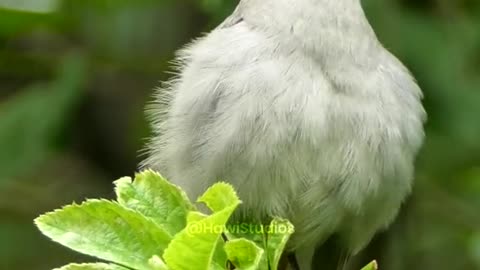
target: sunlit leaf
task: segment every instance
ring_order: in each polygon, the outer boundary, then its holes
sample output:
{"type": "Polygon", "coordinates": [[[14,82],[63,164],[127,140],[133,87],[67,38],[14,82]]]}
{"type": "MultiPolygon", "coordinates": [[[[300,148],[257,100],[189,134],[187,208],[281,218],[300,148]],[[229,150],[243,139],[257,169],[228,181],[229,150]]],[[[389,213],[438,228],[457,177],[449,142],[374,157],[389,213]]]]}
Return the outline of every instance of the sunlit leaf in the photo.
{"type": "Polygon", "coordinates": [[[208,270],[214,264],[222,265],[224,262],[214,262],[214,255],[216,251],[217,244],[228,220],[234,211],[240,203],[239,199],[231,186],[224,183],[218,183],[211,187],[199,200],[209,206],[215,213],[202,219],[196,218],[190,218],[186,228],[176,235],[174,239],[170,244],[164,254],[165,261],[170,269],[175,270],[185,270],[192,269],[193,265],[197,270],[208,270]]]}
{"type": "Polygon", "coordinates": [[[167,181],[159,173],[148,170],[136,175],[133,182],[129,177],[115,181],[117,198],[120,204],[124,206],[139,212],[148,217],[152,218],[155,222],[163,227],[172,235],[176,234],[186,226],[188,212],[194,209],[186,195],[181,189],[167,181]]]}
{"type": "Polygon", "coordinates": [[[282,254],[290,237],[294,231],[294,227],[289,221],[281,219],[276,218],[271,222],[266,231],[267,235],[267,251],[268,261],[270,265],[272,270],[278,269],[278,265],[282,254]]]}
{"type": "Polygon", "coordinates": [[[230,241],[225,244],[225,248],[228,258],[232,263],[238,270],[253,270],[268,269],[267,265],[263,265],[261,268],[261,259],[264,254],[264,250],[257,246],[254,242],[244,239],[235,239],[230,241]]]}
{"type": "Polygon", "coordinates": [[[64,266],[63,267],[54,269],[55,270],[128,270],[128,268],[112,264],[98,263],[87,263],[83,264],[71,264],[64,266]]]}
{"type": "Polygon", "coordinates": [[[378,265],[376,261],[372,261],[372,262],[368,264],[368,265],[361,269],[362,270],[378,270],[378,265]]]}
{"type": "Polygon", "coordinates": [[[59,210],[45,214],[34,221],[42,232],[53,240],[76,251],[141,270],[146,270],[150,268],[149,259],[156,255],[161,255],[170,241],[170,235],[151,220],[146,218],[139,213],[125,208],[114,202],[103,200],[90,200],[80,205],[71,205],[59,210]]]}

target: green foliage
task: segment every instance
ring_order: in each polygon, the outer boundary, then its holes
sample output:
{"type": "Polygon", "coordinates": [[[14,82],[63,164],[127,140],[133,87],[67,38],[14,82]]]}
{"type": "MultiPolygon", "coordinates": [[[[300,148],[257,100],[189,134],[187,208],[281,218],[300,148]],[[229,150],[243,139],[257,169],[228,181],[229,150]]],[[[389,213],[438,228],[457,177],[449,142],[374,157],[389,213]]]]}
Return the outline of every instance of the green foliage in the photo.
{"type": "Polygon", "coordinates": [[[147,217],[152,219],[160,226],[164,226],[166,230],[171,236],[177,233],[186,226],[186,218],[189,212],[193,211],[194,207],[187,198],[186,194],[173,185],[166,181],[152,181],[156,176],[151,171],[147,171],[142,174],[137,175],[134,182],[128,177],[122,178],[115,182],[117,199],[120,204],[126,207],[136,211],[147,217]]]}
{"type": "Polygon", "coordinates": [[[95,263],[91,263],[93,264],[70,264],[60,268],[54,269],[57,270],[127,270],[127,268],[113,264],[95,263]]]}
{"type": "MultiPolygon", "coordinates": [[[[170,183],[159,174],[149,170],[136,175],[135,180],[125,177],[115,181],[117,201],[90,199],[80,205],[72,204],[38,217],[35,222],[41,232],[53,240],[76,251],[114,263],[112,264],[97,263],[91,264],[70,264],[58,270],[118,270],[130,268],[140,270],[186,270],[194,268],[199,270],[224,269],[230,264],[239,270],[278,270],[280,259],[294,227],[286,220],[274,218],[268,227],[257,224],[248,224],[263,230],[251,230],[252,226],[242,227],[245,235],[261,235],[260,245],[250,239],[236,238],[229,232],[227,223],[235,210],[241,203],[232,186],[226,183],[220,182],[209,188],[197,201],[206,205],[212,212],[209,216],[199,212],[180,188],[170,183]]],[[[376,270],[376,263],[373,263],[361,270],[376,270]]]]}
{"type": "Polygon", "coordinates": [[[360,270],[377,270],[378,268],[377,262],[375,261],[372,262],[360,270]]]}
{"type": "MultiPolygon", "coordinates": [[[[277,269],[278,260],[293,229],[292,225],[284,220],[274,219],[269,229],[262,234],[266,246],[260,246],[252,241],[242,238],[229,238],[226,242],[222,237],[226,231],[228,220],[241,202],[232,187],[225,183],[219,183],[211,187],[197,201],[208,206],[212,213],[208,215],[200,213],[187,197],[181,189],[171,184],[158,174],[152,171],[146,171],[136,175],[135,179],[123,178],[115,181],[117,201],[91,199],[79,205],[73,204],[38,217],[35,222],[40,230],[53,240],[76,251],[121,265],[140,270],[173,269],[189,269],[225,269],[228,260],[238,269],[277,269]],[[281,226],[288,229],[280,231],[281,226]],[[273,256],[264,257],[267,253],[273,256]]],[[[60,268],[65,270],[82,269],[124,269],[115,265],[101,264],[73,264],[60,268]]]]}
{"type": "Polygon", "coordinates": [[[82,85],[86,75],[86,65],[84,59],[77,55],[68,55],[58,68],[57,75],[53,81],[46,83],[38,83],[27,88],[20,94],[9,100],[0,107],[0,148],[0,183],[25,167],[29,168],[35,166],[49,155],[54,141],[63,127],[64,122],[68,120],[71,111],[82,94],[82,85]]]}
{"type": "Polygon", "coordinates": [[[17,10],[27,11],[40,13],[44,13],[51,12],[55,10],[58,4],[58,0],[24,0],[20,1],[16,0],[0,0],[0,8],[4,8],[8,9],[17,10]]]}
{"type": "Polygon", "coordinates": [[[160,254],[169,244],[171,237],[164,228],[154,223],[152,219],[145,217],[137,212],[122,206],[118,203],[105,200],[89,200],[82,204],[66,206],[62,209],[42,216],[36,219],[36,223],[41,231],[49,237],[65,246],[82,253],[138,269],[149,269],[148,261],[154,254],[160,254]]]}
{"type": "Polygon", "coordinates": [[[238,1],[211,0],[202,0],[198,2],[200,6],[200,7],[212,17],[212,26],[214,26],[224,19],[234,8],[238,1]]]}
{"type": "MultiPolygon", "coordinates": [[[[262,258],[264,253],[264,250],[257,246],[254,242],[244,239],[235,239],[230,241],[225,244],[225,249],[227,256],[229,260],[237,269],[246,270],[250,270],[259,269],[262,262],[262,258]]],[[[273,262],[273,266],[272,268],[279,264],[277,262],[273,262]]]]}

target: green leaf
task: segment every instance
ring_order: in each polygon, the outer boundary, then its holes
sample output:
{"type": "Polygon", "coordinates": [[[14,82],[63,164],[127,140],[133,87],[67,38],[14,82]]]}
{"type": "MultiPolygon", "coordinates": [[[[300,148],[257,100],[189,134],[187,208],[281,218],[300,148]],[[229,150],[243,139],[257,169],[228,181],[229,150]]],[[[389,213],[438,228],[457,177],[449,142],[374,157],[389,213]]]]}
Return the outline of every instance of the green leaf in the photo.
{"type": "Polygon", "coordinates": [[[170,270],[190,270],[193,266],[197,270],[208,270],[213,264],[217,269],[219,264],[224,266],[225,262],[214,261],[214,257],[219,240],[221,235],[224,231],[226,223],[240,202],[233,189],[230,185],[223,183],[218,183],[213,186],[203,195],[199,201],[205,202],[215,213],[202,219],[191,218],[186,228],[176,235],[168,247],[163,256],[170,270]]]}
{"type": "Polygon", "coordinates": [[[257,246],[254,242],[244,239],[235,239],[225,243],[225,250],[228,257],[228,260],[232,262],[236,269],[241,270],[252,270],[259,269],[261,260],[264,253],[264,250],[257,246]]]}
{"type": "Polygon", "coordinates": [[[276,218],[272,220],[272,221],[267,229],[267,237],[266,246],[268,261],[270,266],[272,270],[277,270],[280,259],[283,252],[286,246],[288,240],[295,230],[293,226],[288,220],[276,218]]]}
{"type": "Polygon", "coordinates": [[[88,263],[84,264],[71,264],[64,266],[63,267],[54,269],[55,270],[128,270],[127,268],[113,264],[97,263],[88,263]]]}
{"type": "Polygon", "coordinates": [[[41,216],[34,221],[42,232],[53,240],[76,251],[140,270],[150,269],[149,260],[153,255],[161,255],[171,240],[169,234],[160,227],[153,221],[132,210],[125,208],[117,203],[105,200],[89,200],[81,205],[72,205],[41,216]]]}
{"type": "Polygon", "coordinates": [[[187,218],[187,222],[190,223],[197,222],[204,219],[205,218],[209,216],[197,211],[191,211],[190,213],[189,211],[187,218]]]}
{"type": "Polygon", "coordinates": [[[205,203],[213,212],[217,212],[222,210],[229,206],[237,205],[241,202],[238,197],[232,185],[224,182],[219,182],[214,185],[207,190],[198,200],[198,202],[205,203]]]}
{"type": "Polygon", "coordinates": [[[117,200],[121,205],[139,212],[147,217],[152,218],[157,224],[162,226],[173,236],[186,226],[188,212],[194,209],[186,195],[181,189],[169,182],[159,174],[150,170],[137,174],[133,182],[130,177],[120,179],[115,182],[116,188],[117,200]]]}
{"type": "Polygon", "coordinates": [[[159,256],[155,255],[153,257],[149,259],[149,264],[152,268],[154,270],[168,270],[167,266],[166,265],[162,259],[159,256]]]}
{"type": "Polygon", "coordinates": [[[378,265],[376,261],[372,261],[372,262],[360,270],[378,270],[378,265]]]}
{"type": "Polygon", "coordinates": [[[187,224],[187,228],[180,232],[172,241],[164,254],[164,258],[167,264],[167,266],[173,270],[185,270],[192,269],[192,266],[199,270],[208,270],[213,261],[213,257],[223,228],[236,207],[236,205],[218,212],[200,221],[187,224]]]}
{"type": "Polygon", "coordinates": [[[227,256],[225,249],[225,240],[221,237],[220,237],[217,242],[214,253],[213,257],[213,261],[211,266],[212,270],[220,269],[223,270],[226,268],[228,259],[227,256]]]}

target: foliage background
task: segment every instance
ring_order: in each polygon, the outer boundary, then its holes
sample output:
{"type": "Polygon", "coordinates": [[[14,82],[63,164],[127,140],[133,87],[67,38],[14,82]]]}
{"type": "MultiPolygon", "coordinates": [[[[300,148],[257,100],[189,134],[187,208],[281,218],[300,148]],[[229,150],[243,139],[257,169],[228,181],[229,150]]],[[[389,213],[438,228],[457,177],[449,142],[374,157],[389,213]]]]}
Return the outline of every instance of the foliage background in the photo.
{"type": "MultiPolygon", "coordinates": [[[[133,173],[141,158],[140,152],[149,133],[142,109],[160,80],[167,79],[168,61],[172,59],[174,51],[191,39],[212,28],[231,12],[237,1],[231,0],[0,0],[0,269],[51,269],[71,261],[82,261],[88,259],[50,242],[34,228],[32,220],[39,214],[64,204],[98,196],[113,197],[111,180],[133,173]]],[[[383,269],[393,270],[416,269],[480,269],[480,0],[363,0],[366,12],[381,41],[411,69],[425,92],[425,105],[429,114],[426,144],[418,160],[416,187],[396,223],[386,232],[379,235],[369,247],[356,260],[361,265],[373,258],[378,258],[383,269]]]]}

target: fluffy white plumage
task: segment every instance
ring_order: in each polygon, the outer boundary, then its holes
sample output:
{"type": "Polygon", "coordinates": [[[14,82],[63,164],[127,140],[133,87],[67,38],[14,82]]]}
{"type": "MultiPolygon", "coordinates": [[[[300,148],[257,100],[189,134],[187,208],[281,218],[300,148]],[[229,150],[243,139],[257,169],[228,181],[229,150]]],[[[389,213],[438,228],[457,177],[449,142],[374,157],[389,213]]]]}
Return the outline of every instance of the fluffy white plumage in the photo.
{"type": "Polygon", "coordinates": [[[155,135],[149,147],[151,153],[144,165],[159,170],[173,182],[183,187],[193,199],[217,180],[226,180],[236,187],[243,202],[243,212],[259,219],[274,215],[289,218],[298,230],[291,241],[291,248],[300,252],[301,264],[308,270],[314,246],[336,233],[349,252],[356,253],[368,243],[375,233],[389,225],[396,215],[402,202],[411,189],[415,156],[423,141],[423,125],[426,115],[421,104],[421,91],[404,66],[379,43],[364,14],[359,0],[242,0],[234,13],[220,26],[179,52],[178,76],[165,87],[159,89],[156,101],[151,107],[155,135]]]}

